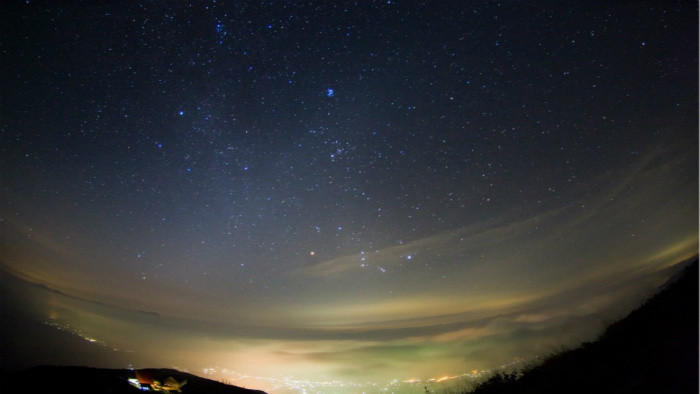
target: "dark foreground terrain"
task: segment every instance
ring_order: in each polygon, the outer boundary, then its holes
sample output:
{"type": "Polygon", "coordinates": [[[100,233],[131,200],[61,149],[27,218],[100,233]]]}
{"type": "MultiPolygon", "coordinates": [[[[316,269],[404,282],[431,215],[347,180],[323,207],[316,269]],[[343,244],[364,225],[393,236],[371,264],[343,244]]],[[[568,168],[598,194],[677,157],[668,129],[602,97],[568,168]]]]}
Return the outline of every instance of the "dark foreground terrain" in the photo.
{"type": "MultiPolygon", "coordinates": [[[[3,381],[0,392],[9,394],[22,393],[30,393],[113,394],[143,393],[144,392],[129,384],[127,378],[135,378],[135,371],[124,369],[103,369],[83,367],[59,366],[39,366],[15,372],[5,373],[1,376],[3,381]]],[[[251,390],[225,384],[171,369],[149,369],[140,371],[153,378],[163,382],[169,377],[173,377],[177,382],[188,381],[181,389],[182,393],[215,394],[265,394],[261,391],[251,390]]]]}
{"type": "Polygon", "coordinates": [[[697,260],[682,272],[677,280],[672,280],[663,290],[625,318],[611,325],[597,342],[583,344],[580,348],[563,352],[550,357],[540,365],[529,368],[521,375],[514,372],[497,375],[475,389],[472,394],[577,393],[676,393],[698,393],[698,264],[697,260]]]}

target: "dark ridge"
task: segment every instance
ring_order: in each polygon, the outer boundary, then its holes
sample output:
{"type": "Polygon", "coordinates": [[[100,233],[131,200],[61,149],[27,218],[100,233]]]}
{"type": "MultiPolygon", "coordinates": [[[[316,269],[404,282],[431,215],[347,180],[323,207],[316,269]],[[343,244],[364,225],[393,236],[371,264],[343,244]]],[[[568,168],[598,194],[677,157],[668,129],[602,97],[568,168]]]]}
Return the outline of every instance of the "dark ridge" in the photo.
{"type": "MultiPolygon", "coordinates": [[[[129,384],[127,378],[136,378],[136,371],[125,369],[106,369],[71,366],[38,366],[15,372],[6,372],[1,375],[3,380],[1,392],[9,394],[30,393],[42,392],[47,393],[57,393],[62,392],[76,394],[126,394],[143,393],[143,391],[129,384]]],[[[186,384],[181,388],[181,393],[214,394],[266,394],[262,391],[247,389],[225,384],[172,369],[140,369],[139,372],[161,382],[165,381],[169,376],[180,382],[187,380],[186,384]]]]}
{"type": "Polygon", "coordinates": [[[698,393],[698,261],[685,268],[680,276],[667,283],[661,291],[623,319],[611,325],[597,341],[584,344],[579,348],[558,353],[546,359],[542,364],[531,367],[521,373],[515,372],[498,374],[476,387],[471,394],[580,393],[676,393],[698,393]]]}

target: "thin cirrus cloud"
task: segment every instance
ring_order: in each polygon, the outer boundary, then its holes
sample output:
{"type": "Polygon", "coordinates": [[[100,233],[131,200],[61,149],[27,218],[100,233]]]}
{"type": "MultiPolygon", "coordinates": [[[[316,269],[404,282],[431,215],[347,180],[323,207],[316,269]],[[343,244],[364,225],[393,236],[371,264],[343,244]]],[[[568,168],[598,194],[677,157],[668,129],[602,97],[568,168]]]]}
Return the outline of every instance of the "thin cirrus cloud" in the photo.
{"type": "MultiPolygon", "coordinates": [[[[253,373],[289,372],[290,361],[298,375],[321,370],[330,375],[374,377],[420,373],[429,376],[475,368],[488,368],[526,354],[542,354],[559,346],[593,338],[604,325],[629,310],[666,279],[674,263],[693,256],[697,250],[697,232],[683,205],[675,202],[693,195],[685,173],[672,171],[692,158],[680,156],[665,162],[658,152],[647,157],[635,168],[618,170],[599,179],[619,178],[624,180],[611,187],[579,186],[592,190],[582,198],[535,215],[508,211],[500,217],[397,245],[349,256],[341,256],[287,271],[288,280],[298,280],[306,285],[268,298],[257,291],[233,305],[220,298],[202,298],[197,288],[175,292],[167,283],[152,285],[147,292],[154,298],[129,297],[130,286],[96,286],[86,269],[84,283],[63,281],[60,270],[71,270],[89,262],[80,260],[80,251],[69,249],[50,237],[35,236],[22,242],[31,243],[38,258],[28,265],[9,264],[5,255],[4,272],[36,284],[31,291],[38,314],[51,310],[61,318],[117,348],[186,362],[196,350],[221,363],[245,362],[253,373]],[[655,221],[656,227],[640,232],[633,220],[655,221]],[[678,207],[656,214],[654,206],[678,207]],[[119,307],[111,299],[131,300],[119,307]],[[449,271],[440,269],[455,260],[449,271]],[[623,232],[628,242],[618,242],[623,232]]],[[[65,273],[66,277],[78,277],[78,270],[65,273]]],[[[240,296],[232,289],[228,296],[240,296]]]]}

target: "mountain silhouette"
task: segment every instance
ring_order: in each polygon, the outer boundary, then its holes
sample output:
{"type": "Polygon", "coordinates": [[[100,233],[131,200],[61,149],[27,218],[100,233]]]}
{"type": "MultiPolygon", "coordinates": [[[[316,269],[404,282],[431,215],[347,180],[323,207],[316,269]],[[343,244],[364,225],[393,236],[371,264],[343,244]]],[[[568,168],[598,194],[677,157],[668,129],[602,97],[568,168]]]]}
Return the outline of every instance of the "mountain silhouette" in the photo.
{"type": "Polygon", "coordinates": [[[675,393],[698,393],[698,263],[696,259],[679,274],[670,279],[661,291],[623,319],[609,326],[597,341],[585,343],[578,348],[553,355],[540,364],[519,372],[514,371],[495,375],[468,393],[474,394],[577,393],[675,393]]]}
{"type": "Polygon", "coordinates": [[[128,378],[136,378],[137,372],[142,376],[147,376],[152,379],[164,382],[171,378],[178,382],[188,381],[181,389],[181,393],[214,394],[266,394],[262,391],[247,389],[225,384],[173,369],[142,369],[138,370],[120,369],[108,369],[72,366],[38,366],[18,371],[3,373],[2,392],[7,394],[34,393],[40,392],[49,393],[55,393],[62,392],[76,394],[124,394],[143,393],[143,391],[133,386],[128,382],[128,378]]]}

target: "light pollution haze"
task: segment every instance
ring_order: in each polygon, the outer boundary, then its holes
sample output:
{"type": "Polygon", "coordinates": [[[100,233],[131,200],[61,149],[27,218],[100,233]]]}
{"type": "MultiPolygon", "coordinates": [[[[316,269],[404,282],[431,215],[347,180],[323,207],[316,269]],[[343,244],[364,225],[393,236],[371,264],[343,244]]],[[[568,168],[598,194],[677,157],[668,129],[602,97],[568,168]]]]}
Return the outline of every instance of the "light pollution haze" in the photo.
{"type": "MultiPolygon", "coordinates": [[[[288,284],[286,290],[269,291],[266,283],[241,289],[215,280],[179,288],[166,281],[133,278],[103,266],[103,272],[91,269],[92,259],[81,249],[65,247],[50,235],[21,229],[19,223],[5,220],[5,239],[13,238],[13,247],[4,249],[5,271],[28,282],[44,284],[65,294],[16,283],[13,287],[31,294],[29,306],[35,318],[79,328],[86,337],[98,339],[134,366],[177,366],[201,374],[204,368],[229,369],[247,375],[280,379],[289,376],[313,382],[333,380],[378,383],[380,388],[395,378],[400,380],[437,378],[496,367],[523,358],[527,360],[594,338],[608,324],[635,307],[674,272],[674,264],[697,255],[696,207],[692,205],[696,183],[681,171],[694,157],[673,156],[672,164],[655,155],[642,160],[636,167],[609,173],[624,186],[606,186],[606,178],[597,179],[596,193],[554,209],[527,216],[502,215],[483,222],[390,247],[325,260],[280,274],[275,283],[288,284]],[[80,270],[79,280],[70,279],[71,270],[80,270]],[[458,268],[449,263],[455,260],[466,262],[458,268]],[[387,270],[362,268],[363,263],[387,270]]],[[[253,379],[239,382],[266,390],[267,382],[253,379]]],[[[101,365],[123,368],[106,357],[101,365]]],[[[230,381],[230,376],[220,373],[214,377],[230,381]]],[[[52,361],[50,350],[42,361],[52,361]]]]}

